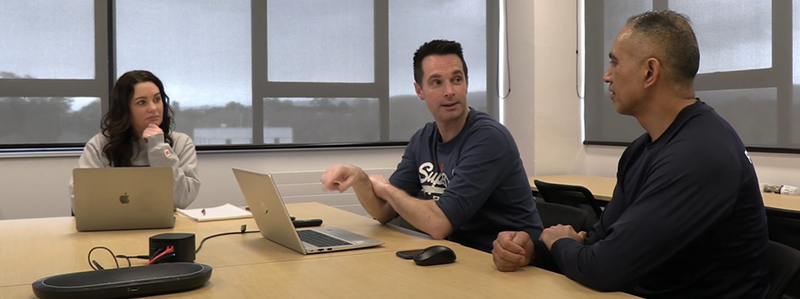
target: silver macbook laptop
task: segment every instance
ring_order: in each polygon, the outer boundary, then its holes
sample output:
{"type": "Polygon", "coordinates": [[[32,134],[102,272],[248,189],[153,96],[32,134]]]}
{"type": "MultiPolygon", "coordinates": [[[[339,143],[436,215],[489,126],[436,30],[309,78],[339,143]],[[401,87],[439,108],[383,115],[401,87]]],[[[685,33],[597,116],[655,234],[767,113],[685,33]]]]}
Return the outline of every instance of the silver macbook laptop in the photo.
{"type": "Polygon", "coordinates": [[[76,227],[77,231],[92,231],[138,229],[173,228],[175,224],[173,192],[173,169],[168,167],[127,167],[123,168],[77,168],[73,170],[73,178],[74,210],[76,227]]]}
{"type": "Polygon", "coordinates": [[[383,245],[384,242],[365,237],[345,230],[330,227],[296,230],[293,225],[288,212],[271,175],[233,168],[233,172],[263,237],[303,254],[310,254],[373,247],[383,245]]]}

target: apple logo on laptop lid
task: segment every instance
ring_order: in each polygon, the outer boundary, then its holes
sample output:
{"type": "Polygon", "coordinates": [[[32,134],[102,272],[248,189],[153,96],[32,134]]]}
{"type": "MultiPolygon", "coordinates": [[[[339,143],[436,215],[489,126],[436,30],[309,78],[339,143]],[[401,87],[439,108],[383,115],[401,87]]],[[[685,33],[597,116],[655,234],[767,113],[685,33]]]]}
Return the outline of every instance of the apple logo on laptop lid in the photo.
{"type": "Polygon", "coordinates": [[[123,204],[128,204],[130,202],[129,197],[129,196],[126,191],[124,194],[119,197],[119,201],[123,204]]]}

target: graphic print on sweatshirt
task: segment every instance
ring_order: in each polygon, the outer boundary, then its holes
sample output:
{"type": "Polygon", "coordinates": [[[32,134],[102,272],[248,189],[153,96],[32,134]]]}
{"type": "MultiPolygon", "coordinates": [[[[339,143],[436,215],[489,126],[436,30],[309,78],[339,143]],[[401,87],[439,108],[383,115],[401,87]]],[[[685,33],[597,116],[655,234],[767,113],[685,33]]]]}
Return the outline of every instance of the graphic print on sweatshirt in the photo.
{"type": "Polygon", "coordinates": [[[446,168],[441,163],[437,169],[432,162],[424,162],[419,167],[419,173],[420,183],[422,187],[422,191],[426,199],[439,200],[440,196],[444,193],[449,181],[449,179],[445,172],[441,170],[446,168]]]}

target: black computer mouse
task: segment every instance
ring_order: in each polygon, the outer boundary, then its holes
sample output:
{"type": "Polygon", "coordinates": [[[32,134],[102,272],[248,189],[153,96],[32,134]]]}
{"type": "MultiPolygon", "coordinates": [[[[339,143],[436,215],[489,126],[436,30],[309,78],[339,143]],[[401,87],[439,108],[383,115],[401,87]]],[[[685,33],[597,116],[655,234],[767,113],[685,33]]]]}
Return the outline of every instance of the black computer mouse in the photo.
{"type": "Polygon", "coordinates": [[[440,245],[435,245],[424,249],[413,257],[414,261],[417,265],[424,266],[446,264],[455,262],[456,256],[452,249],[446,246],[440,245]]]}

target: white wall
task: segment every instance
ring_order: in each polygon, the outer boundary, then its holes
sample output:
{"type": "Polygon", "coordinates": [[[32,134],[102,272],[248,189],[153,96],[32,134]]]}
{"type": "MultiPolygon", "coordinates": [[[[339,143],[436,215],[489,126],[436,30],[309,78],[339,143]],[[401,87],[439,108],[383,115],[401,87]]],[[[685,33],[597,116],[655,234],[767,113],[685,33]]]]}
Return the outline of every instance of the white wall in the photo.
{"type": "MultiPolygon", "coordinates": [[[[331,164],[350,164],[372,169],[395,168],[403,152],[403,148],[381,149],[327,150],[314,150],[286,152],[234,153],[198,153],[198,169],[202,184],[198,198],[189,208],[209,207],[227,203],[246,205],[230,168],[235,167],[265,172],[284,172],[323,171],[331,164]]],[[[68,186],[72,170],[77,163],[78,155],[65,157],[43,157],[9,158],[0,159],[0,219],[66,216],[70,216],[70,204],[68,186]]]]}
{"type": "Polygon", "coordinates": [[[550,0],[522,1],[508,0],[508,35],[511,93],[505,103],[506,125],[514,136],[518,144],[528,175],[542,175],[568,173],[584,173],[586,155],[581,138],[581,103],[576,91],[576,5],[575,1],[554,1],[550,0]]]}
{"type": "Polygon", "coordinates": [[[514,137],[520,152],[528,176],[534,174],[536,158],[534,150],[536,133],[533,120],[536,111],[535,92],[535,84],[530,84],[535,80],[534,47],[534,23],[529,17],[534,5],[533,1],[507,1],[507,10],[508,62],[509,67],[507,81],[511,90],[504,102],[504,123],[514,137]]]}

